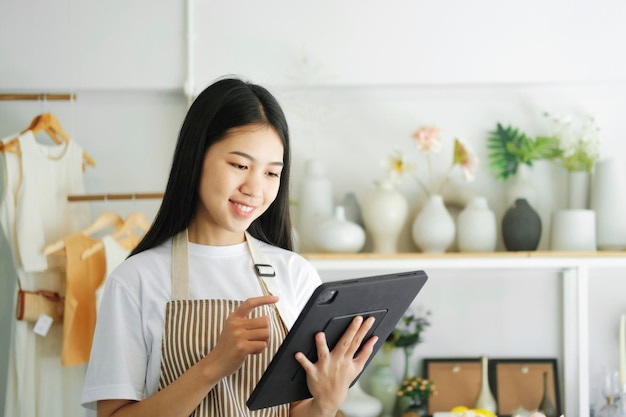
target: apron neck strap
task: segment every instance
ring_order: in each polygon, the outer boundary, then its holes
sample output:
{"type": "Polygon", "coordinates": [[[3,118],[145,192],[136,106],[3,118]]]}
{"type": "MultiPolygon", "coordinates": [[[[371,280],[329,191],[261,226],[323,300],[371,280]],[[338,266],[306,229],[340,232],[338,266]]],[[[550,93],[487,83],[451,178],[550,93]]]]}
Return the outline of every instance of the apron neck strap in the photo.
{"type": "MultiPolygon", "coordinates": [[[[188,231],[185,229],[173,237],[172,246],[172,300],[183,300],[189,298],[189,268],[188,245],[188,231]]],[[[247,232],[245,232],[245,237],[254,265],[254,269],[257,276],[263,283],[265,288],[271,295],[280,296],[280,292],[274,269],[268,262],[255,239],[247,232]]],[[[276,305],[280,315],[283,319],[288,316],[285,302],[280,298],[276,305]]]]}
{"type": "Polygon", "coordinates": [[[181,300],[189,298],[189,282],[188,239],[188,235],[187,228],[173,237],[172,246],[172,300],[181,300]]]}
{"type": "MultiPolygon", "coordinates": [[[[269,263],[260,248],[256,240],[246,231],[245,234],[246,240],[254,263],[254,267],[256,275],[263,283],[266,289],[269,294],[280,297],[280,290],[278,285],[274,269],[269,263]]],[[[281,297],[276,304],[276,307],[284,323],[286,318],[289,317],[285,301],[281,297]]]]}
{"type": "Polygon", "coordinates": [[[274,277],[276,276],[275,272],[273,268],[269,263],[260,248],[255,239],[246,231],[245,233],[246,241],[254,263],[255,272],[258,277],[262,279],[265,277],[274,277]]]}

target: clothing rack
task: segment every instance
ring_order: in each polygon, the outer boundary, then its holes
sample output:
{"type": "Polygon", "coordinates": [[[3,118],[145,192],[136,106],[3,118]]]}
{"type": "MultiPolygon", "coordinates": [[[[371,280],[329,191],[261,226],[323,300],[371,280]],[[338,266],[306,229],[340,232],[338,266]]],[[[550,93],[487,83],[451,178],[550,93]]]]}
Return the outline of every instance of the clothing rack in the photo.
{"type": "Polygon", "coordinates": [[[162,193],[119,193],[115,194],[98,194],[76,195],[70,195],[66,198],[71,202],[80,201],[101,201],[114,200],[157,199],[162,199],[164,194],[162,193]]]}
{"type": "Polygon", "coordinates": [[[76,100],[76,94],[72,93],[47,93],[0,93],[0,101],[25,101],[29,100],[36,101],[65,101],[76,100]]]}

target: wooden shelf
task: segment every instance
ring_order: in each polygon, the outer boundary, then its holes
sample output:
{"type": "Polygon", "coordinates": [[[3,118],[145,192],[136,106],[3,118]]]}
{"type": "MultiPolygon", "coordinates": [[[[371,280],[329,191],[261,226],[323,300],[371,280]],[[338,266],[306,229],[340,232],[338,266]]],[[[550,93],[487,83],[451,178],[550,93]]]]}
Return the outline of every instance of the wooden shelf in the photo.
{"type": "Polygon", "coordinates": [[[379,260],[410,259],[480,259],[509,258],[594,258],[617,257],[626,257],[626,251],[591,251],[587,252],[565,251],[521,251],[519,252],[500,252],[478,253],[462,253],[458,252],[441,254],[419,253],[397,253],[391,254],[369,253],[302,253],[301,255],[310,260],[345,260],[349,261],[374,259],[379,260]]]}
{"type": "Polygon", "coordinates": [[[526,251],[524,252],[462,253],[429,254],[423,253],[407,253],[387,254],[365,253],[348,254],[326,253],[307,253],[301,254],[319,271],[357,271],[370,270],[393,271],[419,269],[430,270],[436,269],[441,270],[468,269],[480,270],[493,269],[548,269],[595,268],[626,268],[626,251],[567,252],[553,251],[526,251]]]}

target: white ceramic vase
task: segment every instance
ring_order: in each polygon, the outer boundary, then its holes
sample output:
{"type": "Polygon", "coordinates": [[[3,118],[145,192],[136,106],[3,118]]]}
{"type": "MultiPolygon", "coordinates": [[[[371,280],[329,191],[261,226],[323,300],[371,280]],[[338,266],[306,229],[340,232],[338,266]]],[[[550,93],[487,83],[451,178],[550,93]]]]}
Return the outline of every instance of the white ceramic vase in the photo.
{"type": "Polygon", "coordinates": [[[475,408],[488,410],[494,413],[497,411],[497,403],[495,398],[492,393],[489,385],[488,372],[488,358],[482,355],[481,360],[481,378],[480,389],[473,406],[475,408]]]}
{"type": "Polygon", "coordinates": [[[589,208],[590,173],[583,171],[569,171],[567,181],[568,181],[567,190],[567,207],[570,209],[580,209],[584,210],[589,208]]]}
{"type": "Polygon", "coordinates": [[[460,252],[491,252],[495,251],[497,239],[497,222],[494,212],[489,209],[486,198],[482,197],[473,197],[459,215],[457,221],[457,240],[460,252]]]}
{"type": "Polygon", "coordinates": [[[324,164],[318,160],[308,160],[306,164],[305,173],[299,188],[298,215],[299,249],[303,252],[311,252],[315,251],[314,239],[313,235],[320,224],[331,218],[333,214],[334,205],[332,185],[330,180],[326,175],[324,164]]]}
{"type": "Polygon", "coordinates": [[[530,178],[531,169],[532,168],[525,164],[519,164],[515,175],[512,179],[507,190],[507,207],[512,206],[516,200],[522,198],[527,200],[532,207],[537,208],[538,199],[536,189],[530,178]]]}
{"type": "Polygon", "coordinates": [[[405,198],[400,192],[396,190],[391,182],[386,181],[376,186],[375,190],[367,196],[362,205],[362,213],[366,231],[373,243],[373,252],[378,253],[397,253],[398,239],[405,225],[408,214],[408,204],[405,198]]]}
{"type": "Polygon", "coordinates": [[[441,195],[436,194],[430,196],[424,204],[416,217],[412,227],[412,236],[415,243],[422,252],[427,253],[444,253],[453,242],[455,238],[455,222],[445,206],[443,199],[441,195]]]}
{"type": "Polygon", "coordinates": [[[626,248],[626,204],[626,182],[624,161],[614,158],[610,158],[596,163],[592,179],[590,202],[590,208],[596,212],[596,233],[597,249],[602,250],[622,250],[626,248]]]}
{"type": "Polygon", "coordinates": [[[344,413],[346,417],[376,417],[382,412],[382,403],[376,397],[369,395],[361,388],[359,380],[348,390],[347,398],[341,406],[340,410],[344,413]]]}
{"type": "Polygon", "coordinates": [[[318,228],[314,231],[313,238],[316,250],[323,252],[340,253],[354,253],[358,252],[363,248],[365,241],[365,232],[362,227],[355,223],[347,220],[344,206],[336,206],[334,217],[320,224],[318,228]]]}
{"type": "Polygon", "coordinates": [[[555,211],[552,216],[551,229],[551,243],[550,248],[554,251],[596,251],[595,211],[591,210],[575,209],[555,211]]]}

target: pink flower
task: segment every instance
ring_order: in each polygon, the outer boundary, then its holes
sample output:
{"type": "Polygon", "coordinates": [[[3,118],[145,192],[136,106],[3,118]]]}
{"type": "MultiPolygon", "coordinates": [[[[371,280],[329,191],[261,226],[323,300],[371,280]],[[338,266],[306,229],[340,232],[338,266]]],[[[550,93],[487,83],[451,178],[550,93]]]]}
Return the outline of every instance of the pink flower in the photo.
{"type": "Polygon", "coordinates": [[[424,126],[417,129],[412,135],[415,141],[416,145],[419,150],[425,154],[429,154],[431,152],[439,152],[441,148],[441,145],[439,137],[440,135],[440,131],[438,127],[434,126],[424,126]]]}
{"type": "Polygon", "coordinates": [[[474,175],[478,168],[478,158],[474,151],[462,140],[457,138],[454,144],[454,151],[453,166],[457,164],[461,166],[464,177],[466,181],[472,181],[476,178],[474,175]]]}

